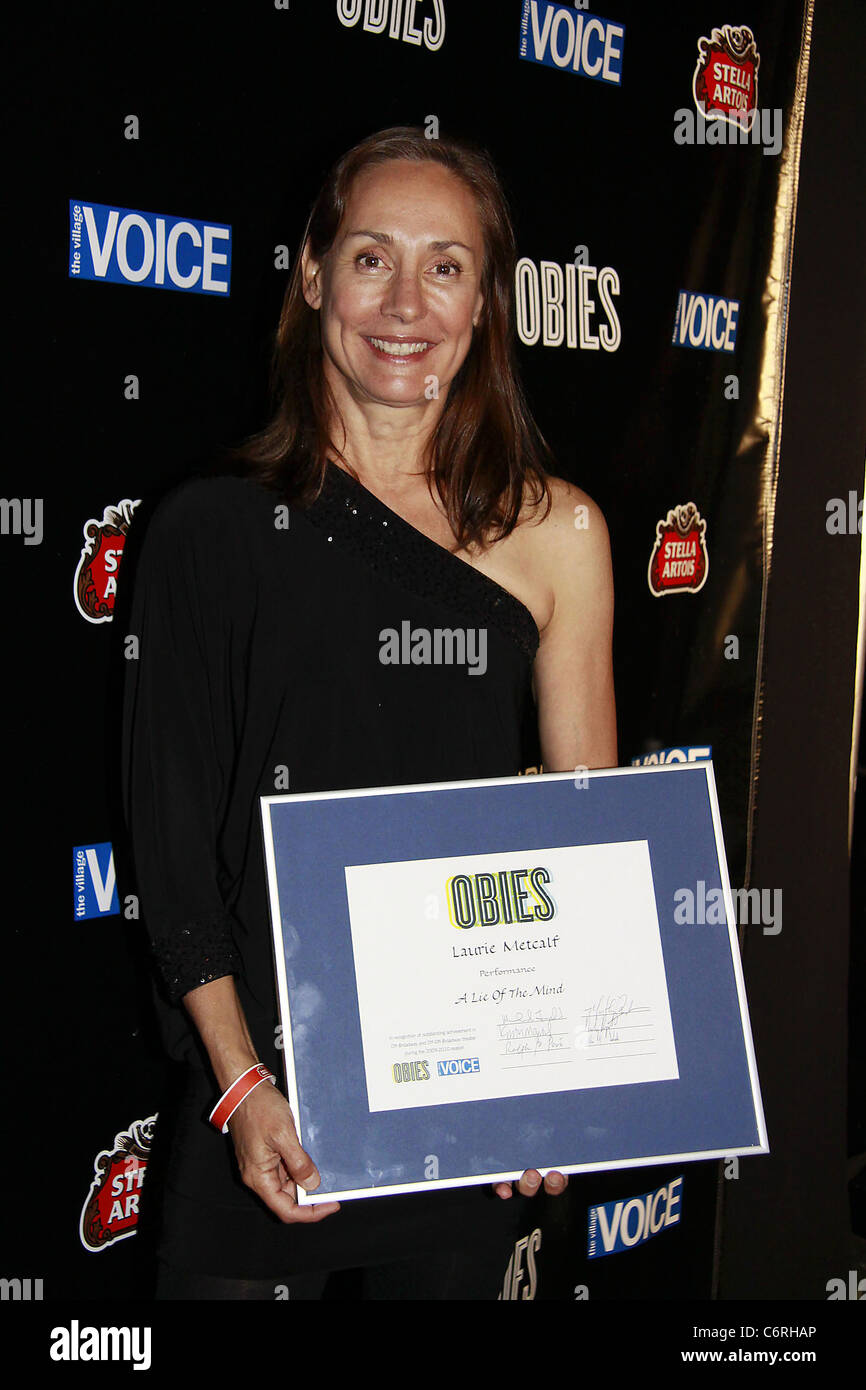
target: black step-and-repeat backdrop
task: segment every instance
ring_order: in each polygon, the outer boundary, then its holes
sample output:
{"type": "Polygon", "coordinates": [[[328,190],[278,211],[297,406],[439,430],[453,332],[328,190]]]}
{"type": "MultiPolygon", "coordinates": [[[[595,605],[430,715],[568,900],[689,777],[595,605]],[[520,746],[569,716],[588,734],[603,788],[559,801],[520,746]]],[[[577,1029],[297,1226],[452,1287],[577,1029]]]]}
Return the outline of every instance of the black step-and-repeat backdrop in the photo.
{"type": "MultiPolygon", "coordinates": [[[[11,929],[10,1011],[16,1020],[21,1210],[10,1233],[2,1273],[44,1279],[44,1297],[124,1298],[147,1288],[149,1159],[166,1072],[153,1027],[143,926],[119,807],[118,712],[125,667],[138,653],[124,622],[137,549],[155,499],[268,418],[267,376],[273,330],[310,204],[334,158],[369,133],[397,123],[469,138],[488,148],[508,190],[518,237],[514,327],[531,406],[564,475],[594,496],[610,524],[616,591],[615,662],[621,763],[714,759],[733,885],[743,932],[776,935],[783,925],[777,889],[750,880],[750,844],[759,764],[765,591],[771,571],[789,285],[812,15],[809,0],[751,0],[746,9],[611,1],[603,13],[543,0],[490,4],[451,0],[295,0],[216,7],[158,1],[141,10],[104,5],[46,6],[28,102],[19,112],[30,222],[29,263],[41,266],[40,305],[18,343],[39,365],[18,387],[27,440],[6,469],[2,546],[10,635],[17,657],[5,740],[23,840],[9,853],[30,866],[11,929]]],[[[502,1266],[503,1299],[710,1296],[718,1188],[737,1174],[732,1161],[593,1174],[573,1180],[566,1198],[527,1205],[525,1235],[502,1266]]]]}

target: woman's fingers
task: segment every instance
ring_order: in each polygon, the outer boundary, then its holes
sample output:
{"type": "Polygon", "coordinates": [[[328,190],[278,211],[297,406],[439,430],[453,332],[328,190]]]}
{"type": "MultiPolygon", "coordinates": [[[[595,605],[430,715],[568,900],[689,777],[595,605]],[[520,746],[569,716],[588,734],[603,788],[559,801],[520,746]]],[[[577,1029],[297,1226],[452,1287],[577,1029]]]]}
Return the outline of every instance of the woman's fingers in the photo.
{"type": "Polygon", "coordinates": [[[282,1221],[308,1224],[320,1221],[339,1210],[339,1203],[330,1201],[303,1207],[297,1201],[297,1184],[312,1192],[320,1183],[320,1176],[311,1158],[301,1147],[290,1108],[280,1092],[268,1086],[263,1086],[250,1093],[229,1122],[242,1179],[282,1221]]]}
{"type": "Polygon", "coordinates": [[[277,1169],[273,1169],[270,1176],[265,1173],[261,1175],[259,1181],[253,1181],[248,1184],[274,1213],[285,1223],[309,1224],[318,1222],[339,1210],[339,1202],[325,1202],[302,1207],[296,1200],[297,1192],[295,1181],[281,1179],[277,1169]]]}
{"type": "Polygon", "coordinates": [[[544,1181],[544,1190],[550,1195],[561,1195],[566,1189],[568,1182],[568,1177],[557,1171],[552,1171],[545,1176],[544,1181]]]}
{"type": "MultiPolygon", "coordinates": [[[[520,1194],[526,1196],[533,1196],[543,1187],[546,1193],[553,1196],[561,1195],[567,1187],[568,1177],[554,1170],[548,1173],[543,1180],[538,1170],[526,1170],[517,1184],[517,1189],[520,1194]]],[[[512,1184],[503,1182],[494,1185],[494,1190],[499,1197],[506,1199],[512,1195],[512,1184]]]]}

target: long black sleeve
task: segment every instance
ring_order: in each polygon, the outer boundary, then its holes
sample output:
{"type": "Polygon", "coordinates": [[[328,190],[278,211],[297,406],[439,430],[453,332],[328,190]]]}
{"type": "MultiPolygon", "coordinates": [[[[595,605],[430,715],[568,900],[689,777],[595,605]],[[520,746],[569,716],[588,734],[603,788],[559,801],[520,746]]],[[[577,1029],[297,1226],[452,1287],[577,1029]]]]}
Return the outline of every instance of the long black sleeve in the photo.
{"type": "Polygon", "coordinates": [[[218,836],[232,779],[238,714],[229,670],[230,654],[237,642],[229,585],[238,552],[220,489],[191,483],[173,492],[160,504],[150,524],[139,561],[129,631],[139,639],[138,659],[128,661],[124,702],[122,763],[124,800],[144,918],[164,985],[172,1003],[196,986],[239,969],[233,921],[221,894],[218,836]]]}

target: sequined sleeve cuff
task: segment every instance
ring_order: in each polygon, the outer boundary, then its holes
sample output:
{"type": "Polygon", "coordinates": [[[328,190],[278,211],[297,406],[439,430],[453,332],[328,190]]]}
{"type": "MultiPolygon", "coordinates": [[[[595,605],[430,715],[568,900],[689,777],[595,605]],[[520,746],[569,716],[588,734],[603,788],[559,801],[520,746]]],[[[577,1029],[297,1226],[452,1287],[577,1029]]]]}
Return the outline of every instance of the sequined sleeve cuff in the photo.
{"type": "Polygon", "coordinates": [[[171,1003],[176,1003],[189,991],[212,980],[241,972],[241,960],[232,938],[230,920],[224,915],[219,914],[212,917],[188,920],[182,927],[170,935],[154,935],[152,942],[152,954],[171,1003]]]}

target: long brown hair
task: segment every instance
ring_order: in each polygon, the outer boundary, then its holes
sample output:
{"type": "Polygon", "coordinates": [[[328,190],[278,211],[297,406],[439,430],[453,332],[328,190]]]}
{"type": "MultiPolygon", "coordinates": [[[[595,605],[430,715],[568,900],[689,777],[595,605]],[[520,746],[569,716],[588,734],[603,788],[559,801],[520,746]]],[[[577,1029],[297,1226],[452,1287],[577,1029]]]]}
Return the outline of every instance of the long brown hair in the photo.
{"type": "Polygon", "coordinates": [[[285,295],[274,348],[271,382],[277,410],[269,424],[233,453],[259,481],[278,489],[287,500],[303,506],[320,493],[330,454],[344,460],[329,427],[339,414],[323,370],[319,313],[308,306],[303,292],[301,251],[306,243],[313,259],[320,262],[334,245],[354,180],[363,169],[395,160],[426,161],[443,165],[463,181],[473,196],[482,229],[485,253],[481,285],[483,308],[466,358],[451,383],[444,407],[426,447],[425,466],[429,485],[438,491],[459,547],[487,544],[512,532],[524,505],[551,504],[546,475],[551,453],[530,414],[518,376],[511,327],[515,240],[506,200],[497,175],[486,153],[456,138],[427,139],[422,129],[396,127],[375,133],[351,149],[333,167],[313,207],[285,295]]]}

